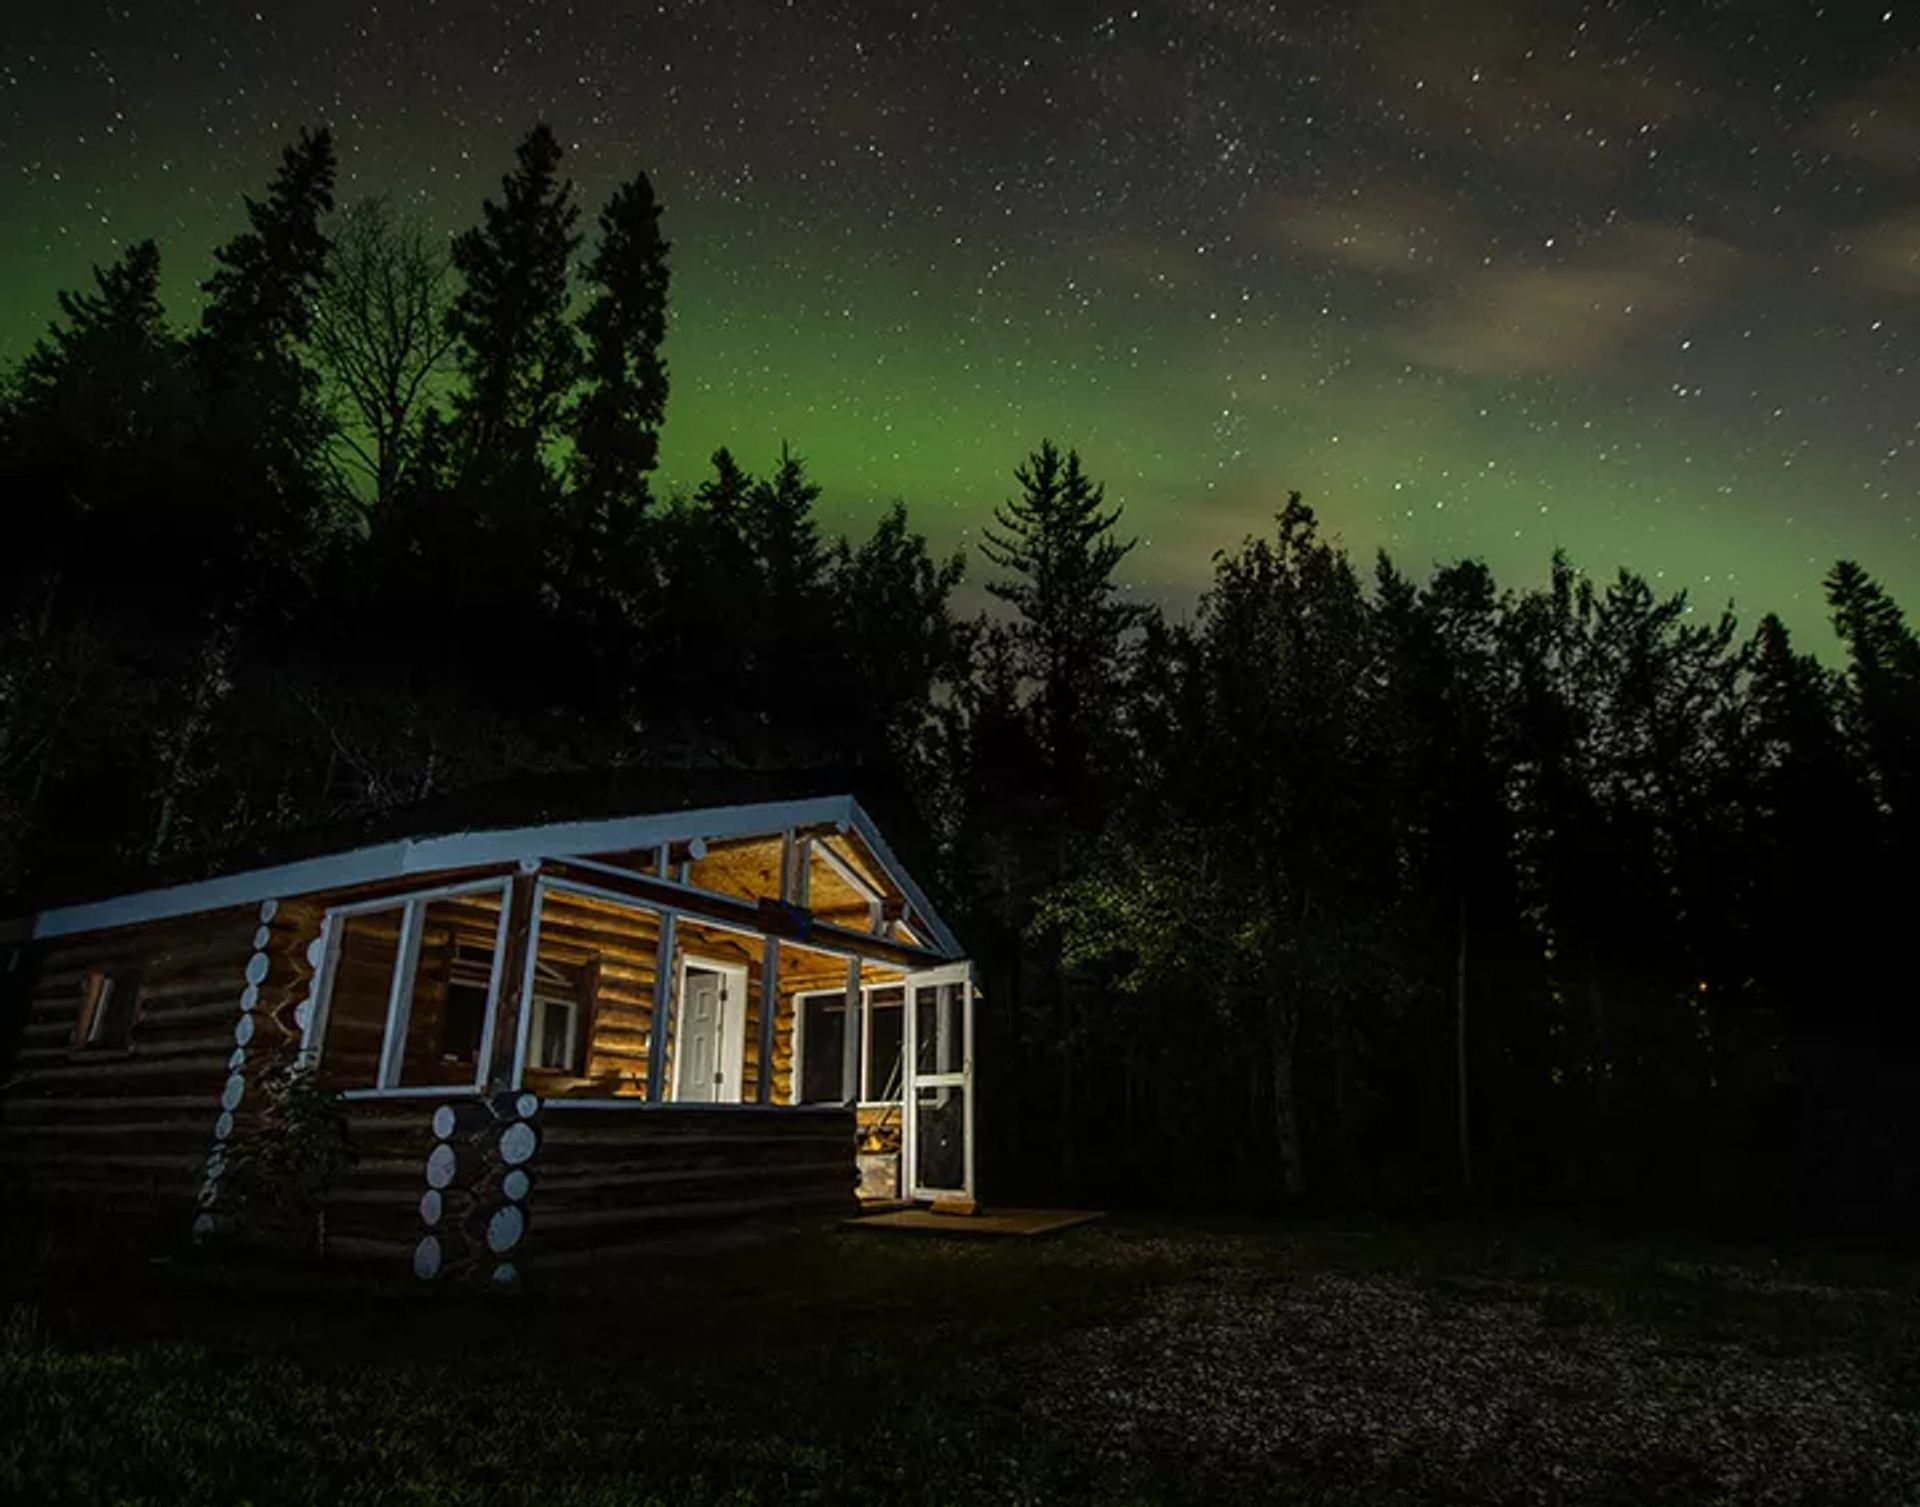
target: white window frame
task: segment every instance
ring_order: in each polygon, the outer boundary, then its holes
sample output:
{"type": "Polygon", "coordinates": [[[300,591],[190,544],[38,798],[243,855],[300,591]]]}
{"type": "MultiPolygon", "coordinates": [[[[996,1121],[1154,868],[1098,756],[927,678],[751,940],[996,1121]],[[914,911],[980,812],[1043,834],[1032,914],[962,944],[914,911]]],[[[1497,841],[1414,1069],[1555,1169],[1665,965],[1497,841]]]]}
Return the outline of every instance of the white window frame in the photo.
{"type": "MultiPolygon", "coordinates": [[[[577,996],[567,998],[556,988],[543,989],[536,961],[528,999],[530,1023],[528,1035],[528,1067],[535,1070],[560,1072],[572,1076],[586,1076],[586,1063],[582,1062],[566,1068],[534,1061],[543,1037],[548,1009],[555,1007],[563,1009],[568,1016],[567,1035],[571,1051],[579,1049],[580,1013],[585,1003],[577,996]]],[[[589,1041],[585,1047],[589,1053],[592,1047],[589,1041]]]]}
{"type": "MultiPolygon", "coordinates": [[[[902,1097],[894,1099],[868,1099],[864,1091],[870,1079],[873,1009],[872,995],[877,990],[904,989],[903,980],[861,984],[861,1017],[859,1082],[862,1092],[857,1101],[857,1108],[878,1109],[900,1107],[904,1102],[904,1070],[902,1076],[902,1097]]],[[[801,1078],[801,1066],[804,1062],[805,1013],[804,1001],[814,998],[827,998],[844,1002],[847,990],[843,988],[798,990],[794,995],[794,1055],[796,1088],[801,1078]]],[[[823,1101],[794,1099],[794,1105],[812,1104],[820,1105],[845,1103],[839,1099],[823,1101]]],[[[903,1015],[902,1050],[904,1054],[904,1019],[903,1015]]],[[[904,992],[900,1008],[906,1009],[904,992]]]]}
{"type": "Polygon", "coordinates": [[[321,962],[312,996],[316,1003],[302,1037],[301,1061],[316,1065],[322,1063],[344,924],[352,916],[387,910],[402,910],[401,928],[391,980],[376,1084],[342,1090],[345,1100],[443,1096],[467,1088],[476,1093],[484,1092],[500,1002],[501,978],[511,906],[511,878],[492,878],[330,907],[323,918],[321,962]],[[421,918],[425,906],[444,898],[497,891],[500,903],[482,1032],[471,1084],[404,1085],[399,1082],[419,958],[421,918]]]}

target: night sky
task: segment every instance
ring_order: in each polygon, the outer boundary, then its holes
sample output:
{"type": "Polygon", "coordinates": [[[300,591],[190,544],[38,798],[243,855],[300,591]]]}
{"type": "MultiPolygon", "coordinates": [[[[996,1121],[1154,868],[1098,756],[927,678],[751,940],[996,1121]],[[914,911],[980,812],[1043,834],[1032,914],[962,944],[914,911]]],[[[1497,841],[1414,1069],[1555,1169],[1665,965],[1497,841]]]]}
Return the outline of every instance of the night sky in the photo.
{"type": "Polygon", "coordinates": [[[1269,6],[1218,0],[1165,4],[516,3],[152,0],[116,7],[13,0],[0,38],[0,359],[16,360],[54,312],[54,294],[133,239],[160,238],[181,320],[209,257],[301,123],[331,123],[342,151],[341,199],[388,190],[448,230],[471,222],[533,119],[553,122],[589,212],[636,166],[652,172],[675,246],[665,477],[690,483],[719,442],[763,466],[786,437],[811,461],[829,518],[862,526],[896,495],[939,544],[973,536],[1041,435],[1076,445],[1143,538],[1130,579],[1169,604],[1190,604],[1215,549],[1261,529],[1295,486],[1357,553],[1385,545],[1409,568],[1478,553],[1511,583],[1539,579],[1555,545],[1598,575],[1625,563],[1713,608],[1734,596],[1748,622],[1770,606],[1804,629],[1821,623],[1818,579],[1836,556],[1855,556],[1919,610],[1920,85],[1915,4],[1269,6]]]}

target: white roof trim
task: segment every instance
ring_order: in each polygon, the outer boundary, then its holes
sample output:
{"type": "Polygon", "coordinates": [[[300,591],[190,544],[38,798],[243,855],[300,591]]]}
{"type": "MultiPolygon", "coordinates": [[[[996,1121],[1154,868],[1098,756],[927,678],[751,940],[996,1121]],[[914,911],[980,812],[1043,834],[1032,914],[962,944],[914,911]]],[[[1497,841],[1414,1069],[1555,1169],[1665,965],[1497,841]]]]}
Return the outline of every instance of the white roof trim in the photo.
{"type": "Polygon", "coordinates": [[[852,825],[877,860],[897,882],[917,913],[933,931],[938,950],[953,959],[964,958],[965,952],[956,937],[932,908],[924,893],[894,855],[871,820],[850,797],[848,803],[852,825]]]}
{"type": "Polygon", "coordinates": [[[785,802],[753,803],[620,818],[406,839],[322,857],[41,912],[33,918],[31,937],[44,939],[156,921],[398,878],[494,864],[572,857],[651,846],[694,838],[727,839],[827,823],[855,826],[934,930],[943,948],[957,958],[961,950],[849,794],[785,802]]]}

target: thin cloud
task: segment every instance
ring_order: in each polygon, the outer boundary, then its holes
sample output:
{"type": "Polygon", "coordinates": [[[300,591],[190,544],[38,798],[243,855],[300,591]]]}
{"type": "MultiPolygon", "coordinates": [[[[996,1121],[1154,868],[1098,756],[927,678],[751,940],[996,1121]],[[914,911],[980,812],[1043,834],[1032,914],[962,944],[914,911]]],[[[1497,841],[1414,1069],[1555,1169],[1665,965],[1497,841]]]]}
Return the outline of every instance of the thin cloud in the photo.
{"type": "Polygon", "coordinates": [[[1710,303],[1724,285],[1739,259],[1733,247],[1671,225],[1643,222],[1622,226],[1559,264],[1518,267],[1498,264],[1475,271],[1438,303],[1402,345],[1407,357],[1428,366],[1477,375],[1511,377],[1570,372],[1602,361],[1640,332],[1667,328],[1710,303]]]}

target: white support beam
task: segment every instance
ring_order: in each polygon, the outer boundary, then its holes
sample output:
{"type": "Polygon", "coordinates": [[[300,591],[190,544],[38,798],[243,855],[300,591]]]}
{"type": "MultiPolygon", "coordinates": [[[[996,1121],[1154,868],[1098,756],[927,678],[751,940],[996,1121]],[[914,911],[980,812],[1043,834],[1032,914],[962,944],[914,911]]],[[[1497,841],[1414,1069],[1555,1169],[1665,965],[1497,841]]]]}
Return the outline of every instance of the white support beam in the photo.
{"type": "Polygon", "coordinates": [[[861,1073],[864,1026],[860,960],[851,957],[848,961],[845,1001],[843,1049],[842,1098],[846,1103],[857,1104],[862,1094],[861,1073]]]}
{"type": "Polygon", "coordinates": [[[397,950],[376,1087],[387,1090],[399,1087],[420,945],[422,901],[414,900],[405,905],[397,950]]]}
{"type": "Polygon", "coordinates": [[[768,936],[763,941],[761,964],[761,1009],[758,1034],[759,1062],[757,1101],[765,1105],[772,1102],[776,1019],[778,1007],[779,938],[768,936]]]}
{"type": "Polygon", "coordinates": [[[675,952],[676,914],[668,910],[662,915],[659,927],[653,1007],[649,1044],[647,1100],[653,1103],[659,1103],[665,1083],[664,1070],[668,1039],[668,1019],[673,1000],[673,982],[675,952]]]}

